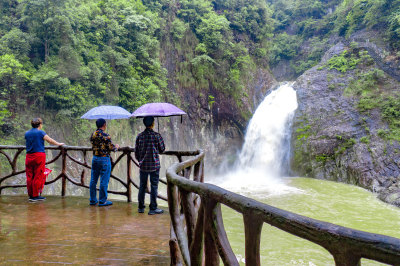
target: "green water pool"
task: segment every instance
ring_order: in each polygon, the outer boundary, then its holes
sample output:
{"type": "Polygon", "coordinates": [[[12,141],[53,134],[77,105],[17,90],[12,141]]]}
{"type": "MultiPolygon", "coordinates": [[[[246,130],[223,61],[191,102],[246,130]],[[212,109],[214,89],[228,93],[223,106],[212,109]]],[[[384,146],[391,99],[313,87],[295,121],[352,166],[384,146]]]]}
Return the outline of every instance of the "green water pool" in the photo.
{"type": "MultiPolygon", "coordinates": [[[[333,182],[308,178],[292,178],[286,180],[286,185],[300,190],[295,192],[271,196],[265,195],[260,197],[260,192],[255,199],[267,204],[289,211],[312,218],[364,231],[400,238],[400,209],[382,202],[372,193],[359,187],[333,182]]],[[[334,265],[333,257],[323,248],[309,241],[296,237],[267,224],[264,224],[262,233],[261,244],[262,265],[334,265]]],[[[244,265],[244,232],[242,215],[226,207],[222,207],[224,223],[232,248],[241,264],[244,265]]],[[[383,265],[377,262],[362,259],[362,265],[383,265]]],[[[244,196],[252,197],[252,193],[248,193],[244,196]]]]}

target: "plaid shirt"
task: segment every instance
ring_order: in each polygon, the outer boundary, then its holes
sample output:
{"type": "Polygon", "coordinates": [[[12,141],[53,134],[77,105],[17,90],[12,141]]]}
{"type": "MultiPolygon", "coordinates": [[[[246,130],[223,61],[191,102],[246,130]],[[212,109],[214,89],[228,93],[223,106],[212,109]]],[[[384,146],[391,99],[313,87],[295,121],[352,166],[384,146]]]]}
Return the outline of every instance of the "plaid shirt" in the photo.
{"type": "Polygon", "coordinates": [[[165,151],[165,145],[162,136],[158,133],[153,131],[152,129],[147,128],[137,136],[135,146],[135,156],[139,163],[140,170],[144,172],[152,172],[160,170],[160,163],[159,154],[165,151]]]}
{"type": "Polygon", "coordinates": [[[93,155],[96,156],[101,157],[105,157],[110,156],[110,152],[112,151],[116,151],[117,150],[114,144],[112,143],[110,135],[106,133],[102,130],[98,129],[91,135],[90,139],[93,149],[93,155]]]}

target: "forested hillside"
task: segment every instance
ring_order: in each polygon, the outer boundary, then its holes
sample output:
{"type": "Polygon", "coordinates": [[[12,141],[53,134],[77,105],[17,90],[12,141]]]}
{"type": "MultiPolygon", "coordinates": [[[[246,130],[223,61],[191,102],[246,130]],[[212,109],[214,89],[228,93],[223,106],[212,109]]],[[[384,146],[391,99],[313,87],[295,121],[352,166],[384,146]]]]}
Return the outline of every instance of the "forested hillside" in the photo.
{"type": "Polygon", "coordinates": [[[118,104],[131,110],[148,101],[159,100],[166,87],[166,73],[159,60],[159,42],[157,38],[160,29],[158,15],[150,11],[139,1],[103,1],[49,0],[19,1],[1,1],[2,16],[0,30],[0,48],[1,104],[4,108],[2,114],[2,132],[6,137],[15,134],[26,121],[19,121],[19,115],[27,111],[39,114],[44,113],[51,113],[63,120],[75,119],[90,108],[99,104],[118,104]]]}
{"type": "MultiPolygon", "coordinates": [[[[265,42],[272,30],[270,11],[265,3],[256,0],[249,6],[238,3],[230,7],[230,11],[224,12],[225,6],[214,6],[211,1],[136,1],[124,0],[112,1],[40,0],[26,1],[6,0],[1,2],[0,38],[1,116],[1,133],[4,138],[12,138],[26,121],[20,121],[19,116],[27,111],[35,113],[51,113],[62,120],[73,120],[89,108],[101,104],[118,104],[132,111],[140,105],[150,101],[167,101],[179,103],[180,98],[174,91],[173,85],[167,87],[167,79],[177,80],[179,86],[196,90],[200,94],[211,86],[217,90],[233,96],[239,105],[243,95],[242,90],[246,83],[249,70],[259,66],[267,67],[265,42]],[[161,63],[163,56],[175,48],[180,58],[173,60],[174,68],[173,77],[167,73],[166,67],[161,63]],[[250,8],[237,18],[236,8],[250,8]],[[166,51],[160,51],[161,45],[166,51]]],[[[205,93],[204,96],[212,106],[214,96],[205,93]]]]}
{"type": "Polygon", "coordinates": [[[203,112],[216,121],[223,119],[243,130],[257,102],[254,98],[256,89],[265,92],[274,82],[269,74],[271,69],[282,79],[293,79],[318,63],[323,54],[331,45],[335,36],[349,37],[353,32],[365,29],[374,29],[380,32],[393,55],[399,57],[400,41],[400,0],[249,0],[174,0],[1,0],[0,6],[0,134],[4,143],[20,140],[19,133],[27,127],[26,114],[51,114],[52,119],[59,124],[71,123],[77,128],[81,126],[79,116],[92,107],[101,104],[120,105],[130,111],[149,101],[168,101],[184,107],[190,112],[193,119],[202,119],[198,112],[203,112]]]}
{"type": "Polygon", "coordinates": [[[274,33],[274,38],[272,39],[270,51],[270,65],[275,68],[274,73],[278,78],[285,79],[289,77],[294,79],[306,70],[319,63],[322,56],[328,49],[338,41],[338,37],[349,38],[352,33],[365,29],[368,30],[377,30],[381,36],[375,36],[377,39],[383,36],[383,40],[387,45],[389,49],[393,49],[394,55],[400,48],[400,1],[380,0],[339,0],[323,1],[305,0],[301,1],[291,0],[272,0],[273,12],[273,18],[275,22],[274,33]],[[278,65],[290,65],[286,69],[278,65]]]}

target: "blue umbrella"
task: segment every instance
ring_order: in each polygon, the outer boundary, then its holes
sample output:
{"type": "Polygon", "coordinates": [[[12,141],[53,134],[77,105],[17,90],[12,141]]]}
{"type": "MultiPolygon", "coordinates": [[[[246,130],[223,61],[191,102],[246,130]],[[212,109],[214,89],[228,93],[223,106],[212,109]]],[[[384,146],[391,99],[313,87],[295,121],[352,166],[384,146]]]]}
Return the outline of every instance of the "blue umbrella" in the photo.
{"type": "Polygon", "coordinates": [[[121,107],[117,106],[111,106],[103,105],[101,106],[95,107],[91,109],[87,112],[80,118],[85,119],[97,119],[101,118],[106,119],[128,119],[131,117],[131,113],[128,112],[128,111],[121,107]]]}

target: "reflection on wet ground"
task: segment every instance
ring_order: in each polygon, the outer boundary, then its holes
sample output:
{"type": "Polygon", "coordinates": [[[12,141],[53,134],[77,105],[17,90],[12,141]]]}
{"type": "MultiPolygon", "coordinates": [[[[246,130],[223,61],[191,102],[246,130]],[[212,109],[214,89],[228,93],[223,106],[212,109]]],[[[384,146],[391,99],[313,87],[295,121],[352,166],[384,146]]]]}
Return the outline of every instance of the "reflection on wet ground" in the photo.
{"type": "Polygon", "coordinates": [[[114,205],[105,207],[89,206],[88,199],[72,197],[63,198],[59,197],[48,197],[45,202],[29,203],[26,196],[0,196],[0,265],[50,264],[119,265],[169,265],[169,215],[165,213],[161,215],[137,214],[137,205],[124,202],[114,202],[114,205]]]}

